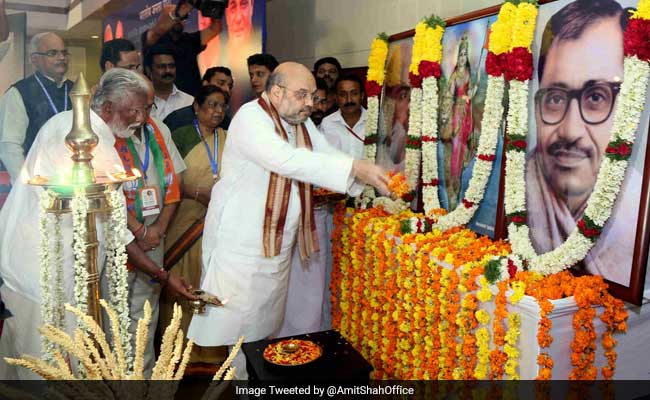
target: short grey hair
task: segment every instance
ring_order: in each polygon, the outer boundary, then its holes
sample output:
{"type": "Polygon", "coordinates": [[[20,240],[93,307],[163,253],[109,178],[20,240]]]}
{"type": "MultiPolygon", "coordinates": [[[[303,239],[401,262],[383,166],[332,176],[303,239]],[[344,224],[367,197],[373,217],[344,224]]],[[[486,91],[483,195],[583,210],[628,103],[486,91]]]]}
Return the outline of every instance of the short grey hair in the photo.
{"type": "Polygon", "coordinates": [[[272,72],[267,80],[266,84],[265,89],[266,92],[270,92],[271,88],[276,85],[281,86],[285,86],[286,84],[286,74],[282,72],[281,72],[276,69],[272,72]]]}
{"type": "Polygon", "coordinates": [[[46,37],[50,35],[54,35],[58,37],[59,36],[52,32],[42,32],[44,33],[39,33],[33,36],[30,41],[29,50],[29,54],[33,54],[34,53],[39,52],[39,46],[42,40],[46,37]]]}
{"type": "Polygon", "coordinates": [[[109,101],[115,103],[123,101],[125,96],[139,95],[146,96],[150,89],[150,84],[144,76],[136,72],[122,68],[113,68],[102,75],[94,95],[91,102],[91,107],[95,112],[99,112],[103,104],[109,101]]]}

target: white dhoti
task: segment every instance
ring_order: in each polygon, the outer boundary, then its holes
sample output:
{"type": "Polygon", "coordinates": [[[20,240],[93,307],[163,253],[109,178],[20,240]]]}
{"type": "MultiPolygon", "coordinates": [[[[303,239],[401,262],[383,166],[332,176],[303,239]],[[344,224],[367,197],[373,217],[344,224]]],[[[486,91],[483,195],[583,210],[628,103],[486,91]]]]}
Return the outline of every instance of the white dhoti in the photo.
{"type": "Polygon", "coordinates": [[[326,326],[331,325],[331,317],[325,314],[330,312],[328,289],[332,265],[330,236],[332,223],[332,214],[328,205],[314,210],[318,235],[320,251],[305,262],[300,259],[298,247],[294,246],[292,257],[286,305],[285,306],[283,323],[280,329],[274,336],[279,337],[294,336],[330,328],[326,326]]]}

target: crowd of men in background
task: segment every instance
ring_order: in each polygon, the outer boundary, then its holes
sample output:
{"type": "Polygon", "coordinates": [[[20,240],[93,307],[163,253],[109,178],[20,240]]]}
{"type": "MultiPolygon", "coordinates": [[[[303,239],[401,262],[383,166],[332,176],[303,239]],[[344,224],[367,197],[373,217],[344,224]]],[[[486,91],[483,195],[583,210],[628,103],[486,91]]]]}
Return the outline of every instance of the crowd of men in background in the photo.
{"type": "MultiPolygon", "coordinates": [[[[167,290],[175,294],[170,299],[193,298],[191,290],[201,284],[201,261],[192,261],[199,269],[188,275],[174,270],[174,265],[184,253],[175,258],[176,244],[165,240],[184,210],[182,201],[194,201],[203,204],[203,219],[210,199],[211,186],[220,176],[221,153],[229,141],[224,136],[237,110],[228,110],[228,102],[235,84],[231,71],[227,66],[211,67],[200,77],[196,58],[208,41],[221,30],[219,19],[201,31],[185,33],[181,24],[191,9],[181,6],[175,13],[163,14],[159,22],[142,35],[142,52],[127,39],[115,39],[104,43],[99,61],[103,76],[92,90],[93,128],[102,132],[100,142],[108,137],[111,144],[103,143],[103,151],[114,149],[124,170],[140,169],[144,178],[122,186],[127,205],[127,225],[132,237],[128,247],[130,319],[134,330],[148,300],[152,306],[154,326],[158,317],[161,292],[167,290]],[[206,162],[205,171],[213,171],[207,185],[195,184],[190,174],[198,151],[206,162]],[[150,204],[142,197],[144,193],[157,199],[150,204]],[[117,91],[122,91],[121,100],[116,99],[117,91]]],[[[28,193],[24,182],[40,168],[37,159],[46,157],[48,148],[71,121],[70,92],[74,83],[66,78],[70,55],[63,41],[56,33],[35,34],[29,46],[29,56],[35,72],[12,86],[0,99],[0,160],[9,174],[16,193],[12,202],[11,193],[5,207],[15,209],[22,193],[28,193]]],[[[364,83],[356,75],[344,75],[340,63],[334,57],[325,57],[313,65],[316,92],[299,95],[313,122],[331,146],[357,159],[361,159],[365,132],[364,83]]],[[[331,272],[331,252],[332,208],[326,203],[315,206],[320,253],[303,262],[296,244],[291,262],[284,321],[275,336],[296,335],[330,328],[329,276],[331,272]]],[[[15,315],[6,322],[0,345],[0,356],[17,357],[24,353],[39,355],[40,342],[36,340],[15,341],[20,335],[38,337],[39,294],[18,282],[22,279],[38,281],[38,275],[17,277],[11,270],[18,268],[17,254],[11,255],[10,243],[17,233],[6,226],[0,232],[0,275],[4,280],[1,295],[15,315]]],[[[270,84],[269,80],[280,63],[270,54],[253,54],[247,60],[251,87],[257,100],[264,97],[274,85],[288,91],[281,74],[270,84]]],[[[0,378],[18,379],[26,377],[0,361],[0,378]]],[[[153,335],[156,329],[151,329],[145,360],[149,373],[154,361],[153,335]]],[[[38,231],[32,231],[27,243],[37,249],[38,231]]],[[[11,210],[0,214],[0,225],[10,220],[11,210]]],[[[189,324],[190,313],[186,310],[185,327],[189,324]]],[[[196,360],[205,361],[205,357],[197,354],[196,360]]],[[[208,358],[210,362],[220,362],[219,358],[208,358]]]]}

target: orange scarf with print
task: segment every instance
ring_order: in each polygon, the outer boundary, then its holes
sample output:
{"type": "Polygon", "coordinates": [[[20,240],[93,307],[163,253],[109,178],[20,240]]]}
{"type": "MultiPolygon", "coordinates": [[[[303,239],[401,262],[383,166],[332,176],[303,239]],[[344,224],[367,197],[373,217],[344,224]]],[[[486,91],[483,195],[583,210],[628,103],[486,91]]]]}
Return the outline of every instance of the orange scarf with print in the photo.
{"type": "MultiPolygon", "coordinates": [[[[149,137],[149,147],[152,154],[152,160],[158,172],[157,180],[164,196],[164,205],[181,201],[181,192],[179,182],[174,169],[173,163],[161,132],[153,120],[149,118],[144,128],[146,129],[150,127],[154,134],[153,138],[149,137]]],[[[140,169],[142,164],[139,158],[132,149],[134,149],[131,138],[122,138],[116,137],[114,146],[118,153],[122,162],[124,168],[129,174],[134,169],[140,169]]],[[[127,210],[141,222],[143,222],[143,218],[139,209],[138,190],[146,185],[143,177],[132,183],[123,185],[123,190],[125,195],[127,206],[127,210]]],[[[141,171],[143,176],[147,171],[141,171]]],[[[151,134],[151,131],[144,134],[151,134]]]]}
{"type": "MultiPolygon", "coordinates": [[[[263,230],[263,251],[264,257],[272,257],[280,254],[289,201],[292,185],[292,179],[281,176],[271,171],[269,182],[265,211],[263,230]]],[[[301,215],[298,236],[298,243],[301,260],[306,260],[314,253],[319,251],[319,245],[314,216],[313,203],[313,188],[311,184],[303,182],[298,182],[301,207],[301,215]]],[[[273,120],[276,132],[284,141],[288,141],[288,136],[282,124],[276,109],[271,103],[265,92],[257,101],[262,108],[273,120]]],[[[296,147],[312,150],[312,144],[305,125],[302,124],[298,126],[293,126],[296,134],[296,147]]]]}

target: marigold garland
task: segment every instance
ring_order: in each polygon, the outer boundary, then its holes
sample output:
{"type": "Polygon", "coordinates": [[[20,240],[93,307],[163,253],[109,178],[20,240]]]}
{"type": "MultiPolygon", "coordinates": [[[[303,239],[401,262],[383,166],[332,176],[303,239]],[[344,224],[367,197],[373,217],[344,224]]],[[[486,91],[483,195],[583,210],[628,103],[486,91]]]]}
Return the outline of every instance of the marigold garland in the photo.
{"type": "Polygon", "coordinates": [[[456,228],[443,232],[436,230],[422,234],[400,234],[401,221],[413,213],[391,215],[380,209],[354,210],[339,206],[335,215],[334,254],[333,290],[339,297],[333,299],[334,324],[375,367],[374,379],[470,379],[501,378],[518,379],[520,316],[514,313],[508,314],[507,304],[516,304],[526,295],[533,296],[539,302],[541,318],[537,337],[540,348],[538,379],[551,379],[554,361],[545,350],[552,344],[550,315],[553,309],[553,300],[574,296],[581,312],[576,318],[584,328],[577,330],[572,345],[575,362],[572,378],[581,379],[593,377],[595,368],[592,357],[596,337],[591,334],[594,315],[586,311],[601,305],[605,311],[599,316],[607,328],[601,340],[607,361],[601,368],[603,378],[610,379],[615,373],[616,358],[614,334],[625,330],[627,314],[623,303],[607,293],[601,277],[574,277],[567,272],[546,277],[534,272],[518,272],[514,278],[501,280],[495,289],[481,273],[493,257],[507,255],[510,250],[507,243],[492,241],[466,229],[456,228]],[[490,316],[482,307],[493,300],[496,305],[495,318],[490,322],[490,316]],[[490,341],[489,322],[494,326],[494,339],[490,341]]]}

